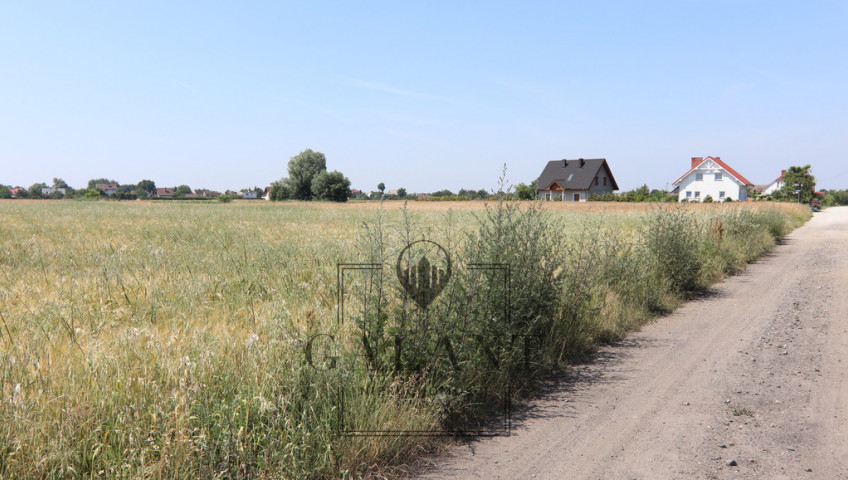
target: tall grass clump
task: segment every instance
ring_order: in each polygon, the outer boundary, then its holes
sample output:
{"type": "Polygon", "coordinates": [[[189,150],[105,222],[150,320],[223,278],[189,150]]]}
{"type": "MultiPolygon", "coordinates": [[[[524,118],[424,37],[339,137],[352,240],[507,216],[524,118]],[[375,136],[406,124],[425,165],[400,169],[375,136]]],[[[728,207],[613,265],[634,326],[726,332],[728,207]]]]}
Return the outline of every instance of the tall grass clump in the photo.
{"type": "Polygon", "coordinates": [[[653,265],[653,271],[663,284],[663,287],[679,295],[684,295],[700,289],[699,276],[704,258],[701,250],[703,234],[703,226],[698,223],[695,215],[681,208],[670,209],[658,209],[650,213],[643,234],[645,248],[653,265]]]}
{"type": "Polygon", "coordinates": [[[632,328],[642,323],[646,317],[646,305],[658,304],[664,291],[658,286],[651,263],[645,261],[644,247],[633,231],[623,227],[620,217],[603,215],[599,218],[585,217],[578,222],[578,228],[567,237],[561,267],[561,288],[556,310],[552,313],[559,329],[553,334],[561,348],[556,360],[563,365],[583,357],[599,344],[615,340],[632,328]]]}
{"type": "MultiPolygon", "coordinates": [[[[549,362],[552,345],[548,342],[555,320],[552,314],[560,303],[561,285],[563,278],[561,269],[564,257],[564,244],[560,226],[548,212],[544,211],[539,203],[531,203],[520,206],[513,202],[507,202],[502,198],[487,207],[484,214],[477,218],[478,222],[476,230],[469,236],[465,253],[470,261],[481,264],[498,264],[508,266],[510,283],[508,317],[502,319],[505,325],[497,326],[497,333],[512,342],[535,343],[535,348],[542,357],[533,359],[530,363],[523,350],[520,355],[507,358],[509,364],[503,367],[514,377],[525,375],[528,368],[535,369],[549,362]]],[[[504,297],[495,296],[498,301],[504,297]]],[[[495,308],[501,309],[499,302],[495,308]]]]}

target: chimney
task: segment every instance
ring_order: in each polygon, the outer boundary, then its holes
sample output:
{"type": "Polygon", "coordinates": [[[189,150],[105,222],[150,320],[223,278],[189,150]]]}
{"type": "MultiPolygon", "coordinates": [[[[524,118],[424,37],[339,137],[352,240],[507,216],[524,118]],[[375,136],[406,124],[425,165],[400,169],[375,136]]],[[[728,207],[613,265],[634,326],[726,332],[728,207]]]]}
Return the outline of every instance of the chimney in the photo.
{"type": "Polygon", "coordinates": [[[566,159],[562,159],[562,167],[565,168],[567,167],[567,161],[566,159]]]}
{"type": "Polygon", "coordinates": [[[692,157],[691,160],[691,168],[693,168],[693,169],[703,162],[703,157],[692,157]]]}
{"type": "Polygon", "coordinates": [[[787,172],[787,170],[783,169],[780,176],[781,178],[784,177],[787,172]]]}
{"type": "Polygon", "coordinates": [[[580,168],[584,167],[585,163],[584,159],[583,158],[579,158],[580,165],[579,166],[580,168]]]}

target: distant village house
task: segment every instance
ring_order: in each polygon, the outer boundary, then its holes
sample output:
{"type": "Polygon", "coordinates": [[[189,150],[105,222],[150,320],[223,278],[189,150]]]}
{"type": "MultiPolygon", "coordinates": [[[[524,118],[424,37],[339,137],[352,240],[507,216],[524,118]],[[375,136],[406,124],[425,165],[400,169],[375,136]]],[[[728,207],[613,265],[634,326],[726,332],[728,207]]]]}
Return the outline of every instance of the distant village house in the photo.
{"type": "Polygon", "coordinates": [[[195,189],[194,194],[196,198],[216,198],[221,194],[220,192],[206,189],[195,189]]]}
{"type": "Polygon", "coordinates": [[[788,170],[782,170],[780,176],[762,190],[761,193],[765,195],[769,195],[781,190],[785,184],[784,177],[787,171],[788,170]]]}
{"type": "Polygon", "coordinates": [[[60,192],[62,196],[66,195],[66,188],[62,188],[44,187],[41,191],[42,196],[45,197],[50,195],[55,192],[60,192]]]}
{"type": "Polygon", "coordinates": [[[118,184],[95,184],[95,188],[104,192],[107,196],[111,196],[115,195],[118,191],[118,184]]]}

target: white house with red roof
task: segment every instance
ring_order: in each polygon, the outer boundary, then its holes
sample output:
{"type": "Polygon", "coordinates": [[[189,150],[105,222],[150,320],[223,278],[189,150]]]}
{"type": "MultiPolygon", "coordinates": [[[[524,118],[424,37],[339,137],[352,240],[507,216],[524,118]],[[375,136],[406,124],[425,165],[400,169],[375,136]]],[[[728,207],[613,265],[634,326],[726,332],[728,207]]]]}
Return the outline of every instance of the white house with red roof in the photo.
{"type": "Polygon", "coordinates": [[[769,195],[778,191],[785,185],[784,176],[788,170],[782,170],[780,176],[765,188],[762,192],[763,195],[769,195]]]}
{"type": "Polygon", "coordinates": [[[729,199],[735,201],[746,201],[748,197],[748,187],[753,185],[752,183],[718,157],[691,157],[691,168],[672,184],[677,188],[680,201],[693,201],[702,202],[708,195],[715,201],[724,201],[729,199]]]}

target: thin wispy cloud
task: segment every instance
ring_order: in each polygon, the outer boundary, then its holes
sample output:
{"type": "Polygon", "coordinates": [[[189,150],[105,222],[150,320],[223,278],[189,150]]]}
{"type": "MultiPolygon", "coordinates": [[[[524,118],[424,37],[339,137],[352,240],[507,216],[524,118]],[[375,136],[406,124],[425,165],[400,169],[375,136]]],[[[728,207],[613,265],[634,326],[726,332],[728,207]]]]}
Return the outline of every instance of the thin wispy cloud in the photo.
{"type": "Polygon", "coordinates": [[[383,128],[379,128],[376,130],[386,134],[400,138],[412,140],[421,140],[421,138],[417,136],[404,132],[396,130],[383,128]]]}
{"type": "Polygon", "coordinates": [[[558,89],[549,86],[537,84],[524,79],[512,78],[504,76],[495,76],[490,79],[491,83],[498,87],[534,96],[548,100],[562,97],[562,91],[558,89]]]}
{"type": "Polygon", "coordinates": [[[432,100],[436,100],[454,102],[455,100],[451,98],[442,96],[423,93],[404,89],[381,83],[355,79],[347,79],[343,82],[352,87],[370,90],[385,93],[392,95],[414,98],[432,100]]]}
{"type": "Polygon", "coordinates": [[[757,87],[757,84],[752,82],[738,82],[733,84],[732,84],[725,88],[722,93],[723,96],[735,96],[746,93],[753,90],[757,87]]]}
{"type": "Polygon", "coordinates": [[[198,91],[190,85],[184,82],[177,80],[176,82],[177,84],[185,89],[195,93],[198,91]]]}
{"type": "Polygon", "coordinates": [[[786,83],[787,79],[783,76],[770,71],[755,67],[749,66],[745,66],[744,69],[748,71],[756,74],[762,77],[764,77],[775,82],[786,83]]]}
{"type": "Polygon", "coordinates": [[[420,138],[406,132],[395,129],[387,128],[380,126],[373,125],[373,122],[369,121],[363,122],[363,120],[360,116],[355,118],[338,111],[329,109],[322,108],[317,110],[322,114],[338,122],[359,128],[364,128],[372,131],[390,135],[395,137],[415,140],[419,140],[420,138]]]}
{"type": "Polygon", "coordinates": [[[445,122],[437,119],[425,117],[405,112],[390,112],[378,110],[371,110],[368,113],[376,118],[392,123],[410,125],[418,127],[427,127],[445,123],[445,122]]]}

